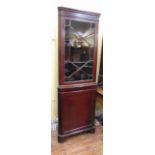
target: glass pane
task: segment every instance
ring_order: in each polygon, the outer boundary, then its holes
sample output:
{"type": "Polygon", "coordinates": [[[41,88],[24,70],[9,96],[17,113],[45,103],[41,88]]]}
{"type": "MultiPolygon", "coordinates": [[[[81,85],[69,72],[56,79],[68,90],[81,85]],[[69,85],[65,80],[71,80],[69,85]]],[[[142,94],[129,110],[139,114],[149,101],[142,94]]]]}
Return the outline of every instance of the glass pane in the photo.
{"type": "Polygon", "coordinates": [[[92,79],[93,65],[94,37],[95,28],[95,24],[92,23],[82,22],[71,20],[66,20],[65,23],[65,81],[72,81],[87,80],[92,79]]]}

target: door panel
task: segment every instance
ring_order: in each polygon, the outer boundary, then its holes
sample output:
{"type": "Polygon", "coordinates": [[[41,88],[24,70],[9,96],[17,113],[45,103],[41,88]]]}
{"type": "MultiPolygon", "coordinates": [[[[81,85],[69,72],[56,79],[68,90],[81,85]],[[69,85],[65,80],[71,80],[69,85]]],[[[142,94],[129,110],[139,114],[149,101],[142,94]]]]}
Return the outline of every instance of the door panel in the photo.
{"type": "Polygon", "coordinates": [[[89,125],[93,125],[93,117],[94,113],[95,101],[96,89],[92,89],[88,90],[72,91],[71,92],[59,93],[59,107],[61,110],[60,119],[61,121],[59,122],[61,127],[61,131],[62,133],[66,133],[68,131],[77,129],[85,127],[89,125]]]}

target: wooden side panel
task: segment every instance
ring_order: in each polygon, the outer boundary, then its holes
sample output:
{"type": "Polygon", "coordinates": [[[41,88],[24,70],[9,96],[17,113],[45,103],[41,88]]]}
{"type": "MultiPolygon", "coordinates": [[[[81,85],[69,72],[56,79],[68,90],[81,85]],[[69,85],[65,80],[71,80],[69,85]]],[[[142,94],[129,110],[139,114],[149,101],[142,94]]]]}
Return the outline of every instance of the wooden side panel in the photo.
{"type": "Polygon", "coordinates": [[[60,124],[59,133],[62,134],[68,133],[73,131],[91,126],[93,126],[94,117],[95,101],[96,89],[89,89],[87,90],[82,90],[66,92],[60,92],[59,95],[59,112],[60,110],[59,117],[59,122],[60,124]]]}

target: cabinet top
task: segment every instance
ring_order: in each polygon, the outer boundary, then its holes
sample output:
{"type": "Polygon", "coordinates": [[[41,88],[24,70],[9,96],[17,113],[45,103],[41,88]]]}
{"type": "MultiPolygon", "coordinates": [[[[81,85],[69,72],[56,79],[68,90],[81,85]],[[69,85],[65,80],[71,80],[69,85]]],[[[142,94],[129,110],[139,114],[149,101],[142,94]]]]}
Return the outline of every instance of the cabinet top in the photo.
{"type": "Polygon", "coordinates": [[[100,17],[100,13],[93,12],[81,10],[74,9],[65,7],[58,7],[59,15],[64,15],[65,16],[69,15],[72,16],[73,15],[74,17],[74,14],[79,14],[88,16],[92,16],[94,18],[98,19],[100,17]]]}

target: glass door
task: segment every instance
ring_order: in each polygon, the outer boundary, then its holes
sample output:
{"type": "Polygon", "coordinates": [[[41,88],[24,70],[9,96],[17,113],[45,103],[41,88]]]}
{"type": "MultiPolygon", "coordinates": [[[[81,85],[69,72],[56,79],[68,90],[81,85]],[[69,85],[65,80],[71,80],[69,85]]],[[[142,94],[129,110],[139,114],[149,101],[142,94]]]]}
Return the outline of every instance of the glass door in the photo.
{"type": "Polygon", "coordinates": [[[76,81],[85,80],[89,80],[93,79],[93,67],[94,59],[93,61],[94,56],[94,52],[95,34],[95,24],[93,23],[84,22],[72,20],[66,20],[65,23],[65,65],[64,63],[65,69],[65,82],[76,81]]]}

